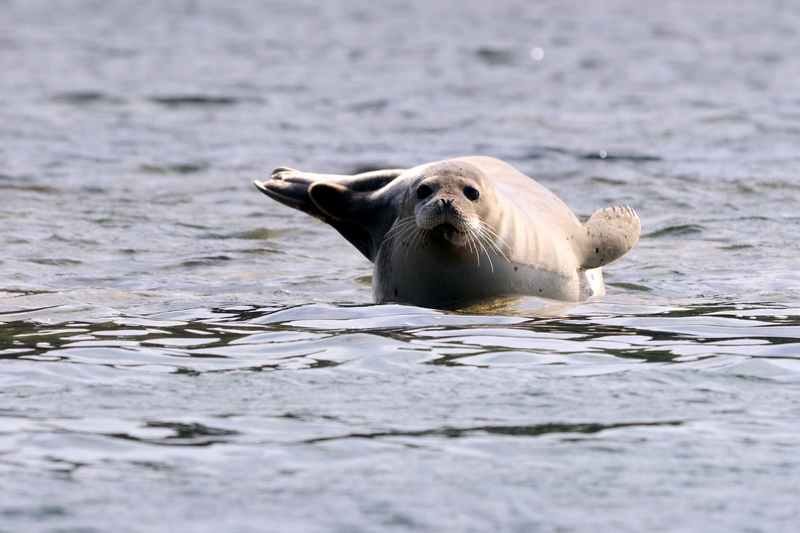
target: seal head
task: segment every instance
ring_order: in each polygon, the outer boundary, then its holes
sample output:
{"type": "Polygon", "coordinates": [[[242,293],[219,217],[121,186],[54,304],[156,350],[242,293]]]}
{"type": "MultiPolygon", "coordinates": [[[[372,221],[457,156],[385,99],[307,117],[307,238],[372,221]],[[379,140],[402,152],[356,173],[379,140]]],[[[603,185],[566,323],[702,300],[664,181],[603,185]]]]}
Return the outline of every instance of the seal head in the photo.
{"type": "MultiPolygon", "coordinates": [[[[490,215],[491,193],[492,185],[488,178],[477,168],[461,162],[442,162],[428,167],[423,174],[411,183],[400,207],[399,215],[392,231],[397,233],[399,237],[405,234],[423,243],[428,241],[437,242],[444,247],[446,242],[456,248],[468,247],[475,252],[482,244],[491,243],[486,234],[493,231],[484,220],[490,215]]],[[[395,245],[399,242],[408,244],[408,238],[394,238],[395,245]]]]}

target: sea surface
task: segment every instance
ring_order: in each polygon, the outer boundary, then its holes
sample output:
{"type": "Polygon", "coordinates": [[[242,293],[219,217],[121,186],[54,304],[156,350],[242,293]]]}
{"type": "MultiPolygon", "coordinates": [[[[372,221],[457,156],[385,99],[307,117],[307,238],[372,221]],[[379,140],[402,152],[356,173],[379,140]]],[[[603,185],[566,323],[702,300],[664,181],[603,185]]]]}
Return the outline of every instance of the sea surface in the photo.
{"type": "Polygon", "coordinates": [[[287,0],[218,2],[211,0],[0,0],[0,532],[622,532],[795,532],[800,522],[800,3],[780,0],[499,0],[287,0]],[[605,268],[607,295],[592,302],[568,304],[530,299],[452,312],[371,302],[371,265],[333,229],[264,197],[252,185],[279,165],[328,174],[403,167],[472,153],[502,158],[557,193],[583,221],[602,206],[630,204],[644,226],[640,242],[625,257],[605,268]]]}

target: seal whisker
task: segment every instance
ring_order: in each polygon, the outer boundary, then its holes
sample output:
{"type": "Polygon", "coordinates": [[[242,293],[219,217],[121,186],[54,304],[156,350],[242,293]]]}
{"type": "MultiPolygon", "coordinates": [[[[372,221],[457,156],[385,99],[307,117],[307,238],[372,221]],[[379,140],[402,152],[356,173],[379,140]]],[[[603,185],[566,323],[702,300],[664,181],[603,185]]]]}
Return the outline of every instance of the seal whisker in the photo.
{"type": "Polygon", "coordinates": [[[418,244],[426,244],[432,233],[432,229],[424,229],[421,233],[421,235],[418,244]]]}
{"type": "MultiPolygon", "coordinates": [[[[481,250],[483,247],[480,242],[480,238],[479,234],[471,233],[470,236],[470,241],[474,247],[478,267],[480,267],[481,250]]],[[[490,267],[491,265],[491,259],[490,261],[490,267]]]]}
{"type": "Polygon", "coordinates": [[[397,240],[397,244],[396,248],[400,248],[400,245],[405,244],[406,248],[406,257],[408,257],[409,252],[413,246],[416,250],[416,242],[420,237],[421,230],[417,229],[407,234],[406,238],[397,240]]]}
{"type": "Polygon", "coordinates": [[[491,273],[495,273],[494,264],[491,255],[486,247],[483,242],[483,238],[478,241],[480,244],[482,249],[484,254],[485,254],[490,265],[490,269],[491,273]]]}
{"type": "MultiPolygon", "coordinates": [[[[485,248],[482,244],[477,236],[472,238],[475,244],[476,258],[478,267],[480,267],[480,258],[482,250],[485,254],[485,248]]],[[[491,260],[489,260],[490,265],[490,269],[493,273],[493,266],[491,260]]],[[[487,257],[488,259],[488,254],[487,257]]]]}
{"type": "Polygon", "coordinates": [[[467,240],[467,244],[469,248],[470,254],[475,253],[477,262],[477,266],[480,267],[480,255],[479,250],[475,242],[475,236],[473,232],[470,232],[467,240]]]}
{"type": "Polygon", "coordinates": [[[420,231],[417,227],[413,221],[404,226],[401,231],[398,231],[395,237],[400,243],[405,242],[416,233],[420,231]]]}
{"type": "Polygon", "coordinates": [[[392,239],[394,240],[393,244],[392,257],[393,259],[397,251],[405,242],[410,249],[411,244],[416,236],[414,235],[418,230],[414,217],[410,216],[399,221],[385,234],[384,243],[392,239]],[[410,241],[406,242],[410,237],[410,241]]]}
{"type": "Polygon", "coordinates": [[[390,228],[385,235],[384,242],[393,237],[396,236],[405,231],[416,226],[415,217],[412,215],[397,221],[392,228],[390,228]]]}
{"type": "Polygon", "coordinates": [[[492,249],[496,251],[500,255],[508,262],[511,262],[507,255],[502,250],[498,244],[493,241],[491,237],[493,237],[498,240],[508,248],[511,248],[488,223],[481,221],[480,232],[483,237],[492,249]]]}
{"type": "Polygon", "coordinates": [[[385,234],[383,242],[386,242],[392,239],[394,239],[401,242],[408,238],[415,229],[416,231],[416,225],[412,217],[408,217],[398,222],[385,234]]]}
{"type": "Polygon", "coordinates": [[[427,240],[430,230],[426,229],[421,229],[415,233],[412,237],[407,249],[406,253],[406,257],[407,257],[413,245],[415,252],[421,243],[427,240]]]}
{"type": "Polygon", "coordinates": [[[490,265],[491,272],[494,273],[494,269],[492,260],[488,250],[484,245],[482,241],[486,237],[479,231],[477,235],[476,241],[486,255],[490,265]]]}
{"type": "Polygon", "coordinates": [[[508,243],[506,243],[493,227],[489,224],[481,220],[480,222],[481,226],[481,230],[488,234],[488,235],[492,236],[496,238],[507,247],[509,247],[508,243]]]}

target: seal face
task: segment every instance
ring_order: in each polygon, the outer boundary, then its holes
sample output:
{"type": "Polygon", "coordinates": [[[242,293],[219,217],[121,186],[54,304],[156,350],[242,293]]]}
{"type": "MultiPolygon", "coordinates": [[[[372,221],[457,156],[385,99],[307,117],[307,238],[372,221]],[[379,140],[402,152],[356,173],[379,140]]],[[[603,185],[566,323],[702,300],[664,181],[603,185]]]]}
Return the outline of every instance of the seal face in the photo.
{"type": "Polygon", "coordinates": [[[583,227],[566,205],[550,191],[502,161],[478,155],[431,163],[405,170],[386,170],[350,176],[310,174],[282,167],[275,169],[267,182],[256,182],[257,188],[275,200],[305,212],[333,226],[374,263],[373,292],[376,302],[397,302],[437,308],[453,308],[499,297],[527,295],[574,302],[605,292],[600,267],[622,256],[635,244],[642,228],[633,209],[616,207],[598,210],[583,227]]]}
{"type": "Polygon", "coordinates": [[[478,253],[479,248],[485,245],[494,246],[488,234],[492,233],[492,229],[484,220],[487,214],[485,194],[489,185],[478,169],[458,165],[444,163],[430,166],[416,183],[412,183],[402,203],[398,218],[387,237],[392,238],[396,245],[398,240],[407,245],[409,244],[403,236],[414,237],[423,243],[430,241],[438,242],[442,246],[446,246],[445,241],[456,248],[466,247],[478,253]]]}

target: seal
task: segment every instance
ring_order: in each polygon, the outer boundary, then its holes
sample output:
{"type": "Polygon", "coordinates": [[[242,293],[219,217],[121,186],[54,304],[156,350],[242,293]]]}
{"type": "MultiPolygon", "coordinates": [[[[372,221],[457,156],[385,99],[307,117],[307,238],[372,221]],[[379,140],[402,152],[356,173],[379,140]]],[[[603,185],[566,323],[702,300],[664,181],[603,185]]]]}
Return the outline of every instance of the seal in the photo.
{"type": "Polygon", "coordinates": [[[605,293],[601,267],[621,257],[637,242],[641,229],[639,218],[629,206],[598,209],[583,226],[573,212],[552,192],[503,161],[485,156],[469,156],[426,164],[409,169],[389,169],[349,176],[306,173],[278,166],[266,182],[255,181],[256,187],[269,197],[330,224],[374,264],[373,293],[376,303],[393,302],[443,309],[458,308],[501,297],[530,296],[566,301],[580,301],[605,293]]]}

